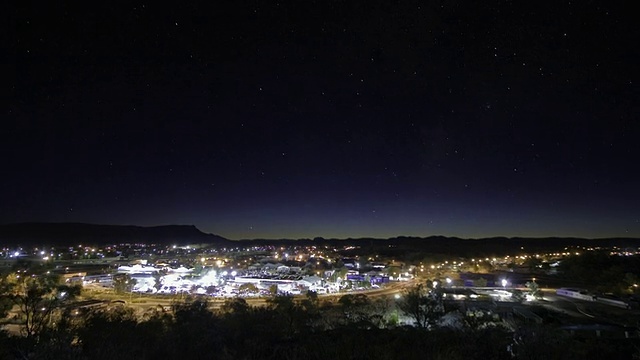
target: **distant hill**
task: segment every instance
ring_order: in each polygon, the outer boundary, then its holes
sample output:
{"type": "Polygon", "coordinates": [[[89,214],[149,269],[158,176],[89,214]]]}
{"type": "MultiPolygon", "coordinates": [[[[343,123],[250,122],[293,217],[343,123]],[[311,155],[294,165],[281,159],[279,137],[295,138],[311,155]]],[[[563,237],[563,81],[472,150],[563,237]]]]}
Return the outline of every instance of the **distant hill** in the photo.
{"type": "Polygon", "coordinates": [[[16,224],[0,225],[0,244],[13,245],[17,244],[28,245],[58,245],[89,244],[96,245],[114,243],[129,243],[184,244],[191,243],[224,244],[228,244],[229,240],[217,235],[204,233],[192,225],[172,225],[148,227],[112,225],[102,225],[78,223],[20,223],[16,224]]]}
{"type": "Polygon", "coordinates": [[[357,246],[372,253],[390,256],[415,252],[473,257],[482,256],[515,254],[519,252],[526,253],[550,251],[561,251],[566,247],[580,246],[587,247],[614,247],[636,249],[640,248],[640,238],[616,238],[596,239],[551,237],[547,238],[498,237],[475,239],[464,239],[453,237],[438,236],[420,237],[407,237],[401,236],[387,239],[366,238],[346,239],[326,239],[322,238],[293,240],[279,239],[266,239],[244,240],[239,241],[244,245],[254,244],[259,245],[272,245],[277,246],[295,241],[296,245],[304,246],[308,245],[338,247],[349,245],[357,246]]]}
{"type": "Polygon", "coordinates": [[[630,238],[589,239],[579,238],[514,238],[500,237],[476,239],[464,239],[453,237],[436,236],[424,237],[407,237],[401,236],[387,239],[365,238],[331,239],[318,238],[310,239],[277,239],[229,240],[217,235],[204,233],[192,225],[172,225],[151,227],[89,224],[79,223],[21,223],[17,224],[0,225],[0,245],[52,245],[61,246],[83,244],[98,245],[114,243],[150,243],[170,245],[203,244],[214,246],[277,246],[293,244],[303,246],[323,246],[340,248],[346,246],[355,246],[371,253],[390,256],[405,254],[413,252],[475,257],[506,254],[516,254],[521,251],[526,253],[550,251],[560,251],[567,247],[577,246],[592,247],[614,247],[636,249],[640,248],[640,239],[630,238]]]}

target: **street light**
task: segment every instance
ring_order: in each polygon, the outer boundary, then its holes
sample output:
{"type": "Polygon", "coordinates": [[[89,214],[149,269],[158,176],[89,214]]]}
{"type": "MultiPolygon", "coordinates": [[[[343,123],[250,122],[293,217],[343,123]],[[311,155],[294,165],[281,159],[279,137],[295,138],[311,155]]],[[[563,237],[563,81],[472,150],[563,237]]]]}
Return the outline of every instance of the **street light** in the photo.
{"type": "MultiPolygon", "coordinates": [[[[132,299],[133,285],[130,288],[130,299],[129,303],[131,304],[132,303],[132,299]]],[[[129,280],[126,280],[125,283],[127,286],[125,287],[129,287],[128,284],[129,284],[129,280]]],[[[126,291],[126,288],[125,289],[126,291]]]]}
{"type": "Polygon", "coordinates": [[[507,282],[507,280],[506,279],[502,279],[501,283],[502,283],[503,288],[506,288],[507,282]]]}

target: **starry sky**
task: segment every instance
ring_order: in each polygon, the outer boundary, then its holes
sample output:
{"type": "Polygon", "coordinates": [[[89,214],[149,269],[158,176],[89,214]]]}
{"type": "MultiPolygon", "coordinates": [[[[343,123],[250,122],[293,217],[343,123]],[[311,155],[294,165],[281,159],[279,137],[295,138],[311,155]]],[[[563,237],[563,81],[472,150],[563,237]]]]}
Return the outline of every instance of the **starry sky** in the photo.
{"type": "Polygon", "coordinates": [[[40,221],[144,225],[193,224],[202,230],[231,238],[375,237],[440,235],[466,237],[517,236],[640,237],[640,137],[638,73],[640,35],[634,13],[621,2],[601,1],[289,1],[235,1],[129,2],[121,6],[108,2],[18,2],[9,9],[8,45],[2,52],[7,65],[9,94],[2,99],[0,223],[40,221]]]}

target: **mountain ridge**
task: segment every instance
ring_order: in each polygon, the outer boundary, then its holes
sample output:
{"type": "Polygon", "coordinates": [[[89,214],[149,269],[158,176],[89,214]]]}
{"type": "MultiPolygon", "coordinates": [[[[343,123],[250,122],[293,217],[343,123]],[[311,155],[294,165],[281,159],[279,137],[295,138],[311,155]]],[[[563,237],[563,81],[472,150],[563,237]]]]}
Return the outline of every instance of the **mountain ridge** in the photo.
{"type": "Polygon", "coordinates": [[[45,242],[49,245],[69,245],[81,242],[95,244],[122,243],[134,243],[138,242],[147,243],[199,242],[216,244],[231,241],[221,236],[202,232],[195,225],[161,225],[157,226],[113,225],[81,223],[26,222],[0,225],[0,243],[16,243],[31,244],[45,242]]]}
{"type": "Polygon", "coordinates": [[[204,233],[194,225],[161,225],[157,226],[111,225],[80,223],[54,223],[26,222],[0,225],[0,243],[7,245],[47,245],[56,246],[82,244],[96,245],[118,243],[150,243],[170,245],[203,244],[214,246],[264,246],[290,244],[294,242],[300,246],[340,246],[351,245],[369,248],[373,252],[390,253],[417,250],[436,253],[463,254],[474,256],[485,254],[513,254],[521,250],[528,252],[544,251],[576,246],[591,247],[603,247],[640,248],[640,238],[604,238],[594,239],[570,237],[548,237],[540,238],[518,237],[495,237],[468,239],[438,235],[423,237],[399,236],[385,239],[368,237],[340,239],[327,239],[320,237],[309,239],[251,239],[231,240],[215,234],[204,233]]]}

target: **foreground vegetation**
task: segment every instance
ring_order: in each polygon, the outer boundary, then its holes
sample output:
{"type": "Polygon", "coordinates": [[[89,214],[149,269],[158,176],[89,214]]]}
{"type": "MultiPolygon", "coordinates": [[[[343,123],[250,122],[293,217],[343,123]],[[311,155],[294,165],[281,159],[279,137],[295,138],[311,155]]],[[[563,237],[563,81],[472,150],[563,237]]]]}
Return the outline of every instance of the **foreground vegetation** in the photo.
{"type": "Polygon", "coordinates": [[[332,305],[318,303],[317,298],[311,297],[298,302],[289,297],[276,297],[264,307],[250,307],[241,299],[228,300],[218,311],[211,311],[205,299],[188,299],[184,302],[174,304],[169,312],[161,308],[150,310],[141,317],[134,314],[133,309],[122,306],[100,309],[77,315],[70,312],[62,313],[37,333],[18,335],[0,334],[0,359],[164,359],[177,358],[200,359],[470,359],[598,359],[606,358],[627,359],[638,353],[637,344],[628,339],[582,339],[571,336],[550,326],[519,326],[515,332],[505,326],[488,321],[464,321],[461,327],[441,326],[398,326],[393,316],[383,314],[385,304],[371,301],[364,296],[352,296],[332,305]]]}
{"type": "MultiPolygon", "coordinates": [[[[463,312],[454,305],[443,301],[442,293],[431,285],[439,282],[427,281],[404,292],[400,298],[370,298],[362,294],[343,295],[337,302],[323,302],[312,292],[300,300],[280,295],[267,300],[266,306],[253,307],[240,297],[228,300],[219,308],[213,310],[206,297],[187,298],[168,307],[151,308],[142,314],[122,305],[112,305],[86,310],[77,306],[81,288],[60,283],[58,277],[47,272],[22,269],[0,277],[0,317],[13,326],[11,332],[0,332],[0,359],[164,359],[177,358],[200,359],[404,359],[635,359],[640,359],[640,343],[637,339],[585,338],[562,331],[557,321],[547,321],[542,325],[523,324],[513,319],[503,320],[482,312],[463,312]]],[[[618,284],[613,280],[622,279],[621,291],[636,291],[633,269],[628,263],[638,259],[595,256],[571,258],[563,264],[563,274],[583,278],[594,275],[590,263],[599,262],[603,283],[618,284]]]]}

